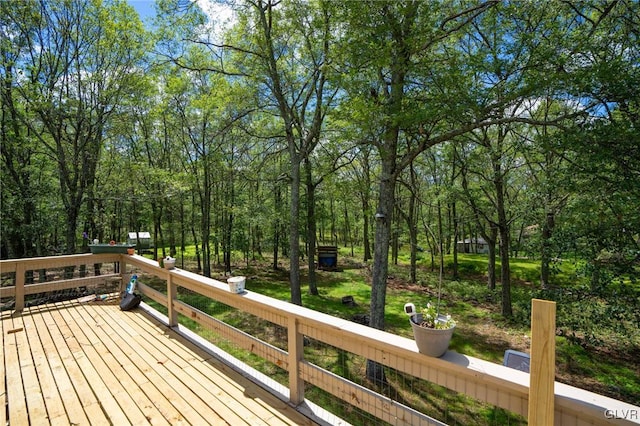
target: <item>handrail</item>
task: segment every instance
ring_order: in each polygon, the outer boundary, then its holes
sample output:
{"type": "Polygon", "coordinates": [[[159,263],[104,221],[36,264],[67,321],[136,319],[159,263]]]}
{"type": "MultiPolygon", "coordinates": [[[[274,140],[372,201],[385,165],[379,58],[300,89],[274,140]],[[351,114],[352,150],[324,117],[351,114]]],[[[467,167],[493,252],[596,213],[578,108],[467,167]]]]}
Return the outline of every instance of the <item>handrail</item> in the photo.
{"type": "MultiPolygon", "coordinates": [[[[304,359],[301,340],[305,336],[377,362],[401,372],[426,380],[527,417],[530,375],[504,366],[450,351],[440,358],[430,358],[419,353],[413,340],[325,314],[250,291],[239,294],[230,293],[225,283],[177,268],[169,271],[159,267],[157,263],[138,255],[77,255],[17,260],[0,261],[0,273],[23,271],[39,268],[56,267],[114,261],[119,262],[121,274],[125,273],[128,265],[167,281],[167,295],[143,285],[138,286],[140,291],[168,308],[168,326],[176,326],[179,312],[219,333],[239,346],[289,371],[290,404],[297,405],[304,400],[304,382],[310,383],[357,407],[393,424],[435,424],[434,419],[312,364],[304,359]],[[176,287],[181,287],[287,328],[289,346],[285,352],[226,324],[177,299],[176,287]]],[[[567,385],[555,382],[555,424],[609,424],[613,418],[618,424],[640,424],[640,407],[567,385]]],[[[17,297],[23,292],[18,275],[15,286],[1,289],[0,298],[11,292],[17,297]]]]}
{"type": "MultiPolygon", "coordinates": [[[[19,312],[24,308],[25,295],[43,292],[75,288],[92,283],[98,280],[103,281],[108,277],[103,275],[93,276],[88,276],[76,279],[65,279],[30,285],[26,285],[26,272],[55,268],[76,267],[99,263],[107,263],[112,262],[120,266],[121,254],[79,254],[75,255],[54,256],[18,259],[0,260],[0,274],[15,273],[15,285],[0,287],[0,298],[15,297],[15,310],[19,312]]],[[[109,275],[122,278],[118,272],[118,275],[109,275]]]]}

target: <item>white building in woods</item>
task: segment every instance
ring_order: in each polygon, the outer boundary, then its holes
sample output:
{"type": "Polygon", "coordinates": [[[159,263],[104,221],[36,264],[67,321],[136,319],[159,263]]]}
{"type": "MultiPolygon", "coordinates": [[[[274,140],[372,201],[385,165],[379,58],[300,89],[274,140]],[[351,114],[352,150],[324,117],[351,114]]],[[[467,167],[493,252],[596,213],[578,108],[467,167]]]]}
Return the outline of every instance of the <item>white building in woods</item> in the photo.
{"type": "Polygon", "coordinates": [[[140,250],[143,249],[148,249],[153,248],[153,244],[151,238],[150,232],[129,232],[128,235],[127,244],[136,244],[136,248],[140,250]]]}
{"type": "Polygon", "coordinates": [[[457,249],[459,253],[474,253],[487,254],[489,251],[489,247],[487,242],[482,238],[468,238],[463,240],[457,241],[457,249]]]}

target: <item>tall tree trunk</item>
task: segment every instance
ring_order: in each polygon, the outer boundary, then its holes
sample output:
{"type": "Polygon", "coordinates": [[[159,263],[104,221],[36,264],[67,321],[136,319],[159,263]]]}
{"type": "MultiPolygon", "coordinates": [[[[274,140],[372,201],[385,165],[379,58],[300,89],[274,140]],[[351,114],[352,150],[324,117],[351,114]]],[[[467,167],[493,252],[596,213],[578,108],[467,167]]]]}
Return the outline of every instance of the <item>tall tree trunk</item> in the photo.
{"type": "Polygon", "coordinates": [[[200,220],[201,222],[202,256],[202,272],[205,277],[211,277],[211,240],[210,242],[211,228],[210,208],[211,202],[211,191],[208,170],[207,161],[204,161],[203,182],[200,195],[201,197],[200,204],[201,216],[200,220]]]}
{"type": "MultiPolygon", "coordinates": [[[[186,233],[185,226],[186,218],[182,192],[180,195],[179,211],[180,233],[180,240],[181,262],[181,267],[183,270],[185,266],[184,261],[184,253],[186,249],[186,233]]],[[[154,260],[156,257],[154,254],[154,260]]]]}
{"type": "Polygon", "coordinates": [[[397,210],[404,219],[407,225],[409,231],[410,249],[410,281],[414,284],[417,280],[417,251],[418,241],[417,214],[416,205],[418,189],[417,178],[412,162],[409,166],[410,181],[407,186],[409,191],[409,203],[406,212],[403,212],[399,206],[397,210]]]}
{"type": "Polygon", "coordinates": [[[547,290],[550,286],[550,280],[551,244],[550,240],[555,226],[555,216],[552,211],[547,212],[541,235],[541,275],[540,273],[541,287],[547,290]]]}
{"type": "Polygon", "coordinates": [[[369,241],[370,225],[370,221],[369,214],[370,210],[369,207],[368,202],[363,201],[363,210],[364,214],[363,219],[363,244],[364,246],[363,261],[366,262],[372,258],[370,240],[369,241]]]}
{"type": "Polygon", "coordinates": [[[488,253],[487,276],[487,285],[490,290],[494,290],[496,287],[496,248],[497,230],[492,227],[490,233],[491,231],[491,236],[487,235],[483,235],[483,237],[486,241],[488,246],[488,253]]]}
{"type": "MultiPolygon", "coordinates": [[[[493,181],[496,193],[496,206],[498,217],[498,228],[500,239],[501,275],[502,295],[502,315],[506,317],[512,316],[511,290],[510,269],[510,265],[509,261],[510,251],[509,245],[510,241],[510,227],[506,212],[505,199],[504,177],[501,166],[501,159],[495,155],[492,158],[494,172],[493,181]]],[[[502,142],[504,133],[501,131],[498,137],[498,145],[499,149],[493,152],[502,154],[502,142]]]]}
{"type": "Polygon", "coordinates": [[[509,233],[508,229],[502,228],[500,230],[500,251],[501,265],[502,307],[502,316],[509,317],[513,315],[511,297],[510,263],[509,260],[509,233]]]}
{"type": "MultiPolygon", "coordinates": [[[[438,198],[437,205],[437,213],[438,235],[438,250],[441,260],[444,253],[444,234],[441,202],[438,198]]],[[[442,271],[442,264],[441,266],[441,273],[442,271]]]]}
{"type": "Polygon", "coordinates": [[[331,197],[330,202],[330,214],[331,220],[330,224],[331,244],[337,246],[338,242],[336,226],[336,218],[335,205],[335,201],[333,197],[331,197]]]}
{"type": "MultiPolygon", "coordinates": [[[[411,250],[410,254],[411,258],[411,264],[410,268],[411,282],[413,283],[417,282],[418,268],[418,228],[414,222],[409,230],[409,239],[411,246],[411,250]]],[[[414,220],[414,217],[409,220],[414,220]]]]}
{"type": "MultiPolygon", "coordinates": [[[[391,233],[391,257],[393,265],[398,265],[399,247],[399,239],[398,230],[397,226],[392,228],[391,233]]],[[[395,215],[395,213],[391,220],[393,224],[395,215]]],[[[394,213],[396,210],[394,208],[394,213]]]]}
{"type": "Polygon", "coordinates": [[[453,228],[454,228],[453,249],[453,264],[452,277],[455,281],[459,278],[458,263],[458,245],[457,243],[460,238],[459,235],[459,225],[456,208],[456,204],[454,201],[452,204],[453,228]]]}
{"type": "Polygon", "coordinates": [[[300,174],[300,157],[296,150],[296,143],[289,143],[289,153],[291,161],[291,174],[290,215],[289,242],[290,252],[289,256],[290,260],[290,279],[291,303],[298,305],[302,305],[302,301],[300,277],[300,248],[299,241],[300,241],[299,230],[300,186],[301,179],[300,174]]]}
{"type": "MultiPolygon", "coordinates": [[[[378,204],[378,209],[375,215],[376,216],[374,254],[372,272],[372,281],[370,311],[370,326],[383,331],[386,323],[384,315],[386,302],[386,291],[388,271],[389,243],[391,239],[391,222],[394,206],[395,178],[393,174],[395,159],[395,151],[393,156],[383,159],[380,181],[378,204]]],[[[368,359],[367,366],[367,378],[375,383],[385,383],[385,378],[383,366],[368,359]]]]}
{"type": "Polygon", "coordinates": [[[363,152],[365,156],[363,160],[363,194],[362,198],[363,218],[363,242],[364,248],[363,261],[366,262],[372,258],[369,235],[370,237],[370,224],[371,210],[369,202],[370,198],[371,178],[370,174],[369,159],[370,150],[366,149],[363,152]]]}
{"type": "MultiPolygon", "coordinates": [[[[453,263],[452,278],[456,281],[459,277],[458,264],[458,240],[460,239],[459,230],[459,220],[457,212],[457,204],[455,200],[451,204],[451,211],[453,226],[453,263]]],[[[456,163],[457,152],[454,151],[454,158],[451,162],[451,177],[450,184],[452,188],[455,187],[455,183],[458,171],[456,167],[457,161],[456,163]]]]}
{"type": "Polygon", "coordinates": [[[223,245],[224,269],[225,274],[231,272],[232,239],[232,234],[234,217],[233,213],[235,201],[235,193],[234,178],[232,172],[230,171],[230,177],[227,182],[228,194],[229,192],[228,198],[224,204],[225,208],[223,224],[223,236],[224,240],[223,245]]]}
{"type": "Polygon", "coordinates": [[[314,295],[318,295],[315,264],[316,252],[316,228],[315,205],[315,186],[313,183],[310,163],[308,159],[305,159],[304,163],[304,167],[306,179],[307,199],[307,230],[308,252],[308,263],[309,285],[309,294],[314,295]]]}
{"type": "MultiPolygon", "coordinates": [[[[273,232],[273,262],[272,266],[273,270],[278,270],[278,260],[279,248],[280,240],[279,242],[280,230],[281,226],[278,213],[277,213],[274,221],[273,232]]],[[[277,186],[274,192],[275,202],[274,204],[276,207],[281,205],[282,198],[281,193],[279,186],[277,186]]]]}
{"type": "Polygon", "coordinates": [[[344,246],[346,249],[351,242],[351,238],[350,223],[348,212],[348,207],[346,202],[345,200],[343,204],[344,215],[343,238],[344,246]]]}
{"type": "Polygon", "coordinates": [[[162,236],[162,214],[164,210],[166,210],[166,214],[169,248],[169,252],[172,257],[175,257],[177,253],[177,247],[176,234],[174,224],[174,214],[173,205],[168,198],[166,201],[166,209],[161,208],[159,212],[160,216],[158,229],[162,236]]]}
{"type": "Polygon", "coordinates": [[[75,254],[76,244],[76,236],[79,207],[75,205],[66,205],[66,215],[65,244],[65,254],[75,254]]]}

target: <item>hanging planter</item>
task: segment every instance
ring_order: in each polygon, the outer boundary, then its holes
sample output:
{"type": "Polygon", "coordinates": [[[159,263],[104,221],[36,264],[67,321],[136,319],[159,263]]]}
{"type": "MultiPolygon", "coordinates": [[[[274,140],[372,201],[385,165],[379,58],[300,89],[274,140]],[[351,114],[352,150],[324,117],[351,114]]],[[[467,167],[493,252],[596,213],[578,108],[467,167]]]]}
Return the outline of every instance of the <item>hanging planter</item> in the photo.
{"type": "Polygon", "coordinates": [[[428,303],[426,307],[420,313],[416,312],[415,306],[411,303],[407,303],[404,308],[406,313],[410,316],[410,323],[412,327],[416,344],[420,353],[433,357],[441,357],[448,349],[456,324],[454,320],[448,314],[447,316],[438,314],[435,307],[428,303]]]}
{"type": "MultiPolygon", "coordinates": [[[[438,283],[438,296],[436,305],[429,303],[420,312],[416,311],[414,303],[406,303],[404,307],[405,313],[410,316],[410,323],[412,327],[416,344],[420,353],[433,357],[441,357],[448,349],[456,324],[450,315],[441,315],[439,312],[442,290],[444,270],[444,259],[442,243],[442,239],[440,239],[439,250],[439,257],[440,263],[438,283]]],[[[427,226],[427,229],[436,241],[436,236],[427,226]]]]}

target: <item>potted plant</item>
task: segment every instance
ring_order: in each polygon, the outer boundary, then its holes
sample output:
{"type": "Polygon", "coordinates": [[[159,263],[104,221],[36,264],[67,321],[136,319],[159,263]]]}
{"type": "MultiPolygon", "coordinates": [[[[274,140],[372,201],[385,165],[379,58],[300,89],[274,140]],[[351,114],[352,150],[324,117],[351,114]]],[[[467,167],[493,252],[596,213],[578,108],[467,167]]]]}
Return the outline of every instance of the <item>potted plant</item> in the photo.
{"type": "MultiPolygon", "coordinates": [[[[419,352],[434,357],[440,357],[447,351],[456,323],[449,315],[441,315],[439,312],[442,289],[444,270],[444,259],[442,243],[442,238],[440,238],[439,250],[439,258],[438,297],[436,306],[429,302],[420,312],[417,312],[413,303],[407,303],[404,308],[405,312],[410,316],[410,321],[414,334],[414,338],[418,347],[419,352]]],[[[428,230],[436,241],[436,235],[427,227],[428,230]]]]}
{"type": "Polygon", "coordinates": [[[456,322],[448,315],[439,314],[437,307],[431,303],[427,303],[426,307],[417,312],[413,303],[407,303],[404,308],[405,312],[410,316],[410,323],[414,333],[414,337],[420,353],[434,357],[441,357],[447,350],[455,328],[456,322]]]}

